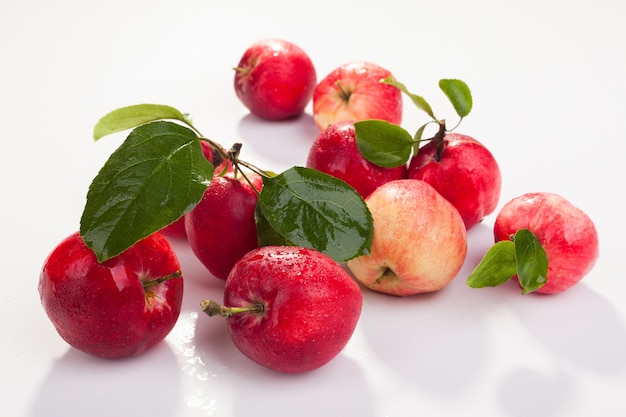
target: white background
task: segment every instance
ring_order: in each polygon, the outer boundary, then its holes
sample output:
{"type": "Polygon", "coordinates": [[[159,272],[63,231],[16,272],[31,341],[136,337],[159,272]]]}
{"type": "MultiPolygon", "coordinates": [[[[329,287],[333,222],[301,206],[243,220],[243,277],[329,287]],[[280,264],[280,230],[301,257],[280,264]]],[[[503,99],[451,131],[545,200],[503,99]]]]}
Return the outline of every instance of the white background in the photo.
{"type": "MultiPolygon", "coordinates": [[[[2,233],[0,311],[0,414],[10,416],[278,416],[287,415],[310,416],[622,416],[626,414],[626,288],[623,250],[624,229],[623,141],[626,88],[626,7],[621,0],[504,2],[495,0],[410,2],[398,0],[376,1],[229,1],[4,1],[0,7],[0,164],[2,233]],[[110,109],[146,102],[168,104],[191,114],[201,132],[226,146],[241,140],[243,158],[275,171],[304,163],[309,145],[317,134],[308,107],[306,116],[284,123],[263,122],[250,116],[234,95],[232,69],[249,44],[264,37],[281,37],[300,45],[315,62],[319,79],[344,62],[366,59],[388,68],[413,91],[429,99],[439,117],[454,119],[454,113],[437,86],[439,78],[455,77],[467,81],[473,92],[475,108],[457,131],[474,136],[490,148],[500,163],[503,176],[501,204],[528,191],[559,192],[595,219],[602,250],[596,267],[579,285],[558,296],[521,295],[514,285],[476,291],[465,286],[465,279],[492,241],[493,214],[470,232],[467,262],[456,280],[439,293],[402,299],[365,292],[362,317],[352,340],[340,356],[316,372],[293,376],[274,373],[247,360],[232,346],[223,322],[198,314],[200,299],[219,298],[223,283],[209,276],[183,243],[176,245],[186,276],[185,306],[174,332],[154,350],[129,360],[102,361],[72,349],[60,339],[43,311],[37,291],[38,274],[45,258],[59,241],[77,229],[88,185],[108,156],[126,137],[121,133],[94,143],[91,136],[94,123],[110,109]]],[[[407,99],[403,126],[412,131],[426,119],[407,99]]]]}

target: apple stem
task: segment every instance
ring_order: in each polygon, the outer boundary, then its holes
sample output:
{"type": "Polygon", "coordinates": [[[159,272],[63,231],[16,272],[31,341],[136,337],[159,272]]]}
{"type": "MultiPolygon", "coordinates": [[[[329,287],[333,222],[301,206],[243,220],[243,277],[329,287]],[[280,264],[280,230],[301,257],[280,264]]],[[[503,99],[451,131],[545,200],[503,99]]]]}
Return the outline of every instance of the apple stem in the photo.
{"type": "Polygon", "coordinates": [[[336,81],[335,85],[336,85],[339,91],[342,98],[347,102],[349,101],[351,94],[351,92],[347,91],[343,86],[343,85],[340,81],[336,81]]]}
{"type": "Polygon", "coordinates": [[[182,273],[181,270],[178,270],[173,273],[163,276],[153,280],[145,281],[143,283],[143,287],[145,291],[147,289],[154,285],[156,285],[169,280],[171,279],[178,278],[182,277],[182,273]]]}
{"type": "Polygon", "coordinates": [[[265,308],[263,304],[253,304],[247,307],[228,307],[221,305],[215,301],[209,300],[203,300],[200,304],[202,311],[206,313],[208,316],[212,316],[219,315],[225,318],[229,318],[236,314],[241,313],[248,312],[256,314],[260,314],[264,312],[265,308]]]}
{"type": "Polygon", "coordinates": [[[435,142],[437,151],[435,157],[436,161],[439,162],[444,149],[444,139],[446,131],[446,127],[445,120],[441,120],[437,123],[439,123],[439,129],[433,138],[435,142]]]}

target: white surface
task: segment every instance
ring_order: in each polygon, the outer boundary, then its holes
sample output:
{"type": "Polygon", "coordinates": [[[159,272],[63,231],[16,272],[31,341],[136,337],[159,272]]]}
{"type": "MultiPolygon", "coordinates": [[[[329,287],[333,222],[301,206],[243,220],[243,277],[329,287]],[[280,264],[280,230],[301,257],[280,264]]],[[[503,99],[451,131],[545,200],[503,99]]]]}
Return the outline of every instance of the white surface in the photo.
{"type": "MultiPolygon", "coordinates": [[[[3,1],[0,16],[0,120],[2,144],[0,155],[3,284],[0,306],[0,414],[8,416],[308,416],[625,416],[623,394],[626,388],[626,276],[623,258],[624,219],[623,122],[626,95],[625,4],[620,0],[503,2],[493,0],[412,2],[314,1],[310,7],[294,1],[131,1],[85,2],[3,1]],[[198,314],[200,299],[220,296],[221,282],[209,277],[184,245],[177,245],[186,278],[185,308],[173,333],[155,349],[137,358],[115,362],[96,360],[68,347],[58,336],[42,310],[37,293],[38,274],[46,256],[60,240],[77,229],[87,187],[106,158],[121,142],[126,134],[93,143],[90,132],[98,118],[117,107],[147,102],[169,104],[191,114],[202,132],[226,146],[242,140],[244,157],[274,171],[305,162],[307,147],[317,133],[309,115],[286,123],[266,123],[249,116],[234,94],[232,69],[249,43],[270,35],[294,41],[307,51],[317,67],[319,80],[339,64],[363,58],[387,67],[412,90],[430,100],[437,114],[455,119],[436,83],[441,77],[459,77],[468,83],[474,94],[474,109],[458,130],[484,142],[500,160],[504,181],[501,205],[519,193],[542,190],[560,193],[590,214],[600,231],[601,255],[595,268],[580,285],[559,296],[521,296],[514,286],[479,291],[466,288],[464,280],[491,241],[492,215],[470,232],[467,264],[454,282],[440,293],[401,299],[365,292],[363,314],[353,339],[341,355],[320,370],[295,377],[273,373],[243,358],[228,339],[224,323],[198,314]]],[[[404,127],[413,130],[425,117],[406,100],[404,127]]]]}

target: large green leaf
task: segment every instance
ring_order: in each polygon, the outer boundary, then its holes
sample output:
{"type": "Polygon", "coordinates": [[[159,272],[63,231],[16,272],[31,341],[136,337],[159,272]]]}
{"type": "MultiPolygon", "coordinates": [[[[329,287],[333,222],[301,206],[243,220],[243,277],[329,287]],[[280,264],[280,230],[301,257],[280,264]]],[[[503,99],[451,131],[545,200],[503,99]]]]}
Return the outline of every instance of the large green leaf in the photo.
{"type": "Polygon", "coordinates": [[[467,286],[474,288],[495,287],[511,279],[516,273],[515,243],[506,240],[495,243],[487,252],[471,274],[467,277],[467,286]]]}
{"type": "Polygon", "coordinates": [[[357,256],[370,253],[373,234],[373,221],[368,208],[361,196],[351,187],[343,181],[316,170],[300,167],[293,167],[276,176],[264,178],[264,184],[259,197],[259,205],[263,215],[272,229],[284,236],[286,240],[296,245],[312,248],[324,253],[339,262],[348,260],[357,256]]]}
{"type": "Polygon", "coordinates": [[[99,261],[103,261],[117,255],[135,243],[178,219],[199,202],[212,178],[214,168],[203,155],[198,136],[188,128],[172,122],[160,121],[136,127],[117,150],[113,152],[90,185],[80,227],[81,234],[86,244],[94,250],[99,261]]]}
{"type": "Polygon", "coordinates": [[[95,141],[110,134],[137,127],[143,124],[158,120],[170,119],[181,121],[191,126],[188,116],[182,113],[178,110],[170,106],[155,104],[138,104],[117,109],[110,112],[101,118],[94,127],[93,137],[95,141]]]}
{"type": "Polygon", "coordinates": [[[392,168],[400,166],[407,163],[412,151],[414,143],[412,136],[401,126],[381,120],[362,120],[354,123],[357,147],[364,158],[373,163],[383,167],[392,168]]]}
{"type": "Polygon", "coordinates": [[[446,95],[452,104],[458,115],[462,118],[468,115],[472,108],[473,102],[471,92],[466,83],[457,79],[441,79],[439,82],[439,87],[446,95]]]}

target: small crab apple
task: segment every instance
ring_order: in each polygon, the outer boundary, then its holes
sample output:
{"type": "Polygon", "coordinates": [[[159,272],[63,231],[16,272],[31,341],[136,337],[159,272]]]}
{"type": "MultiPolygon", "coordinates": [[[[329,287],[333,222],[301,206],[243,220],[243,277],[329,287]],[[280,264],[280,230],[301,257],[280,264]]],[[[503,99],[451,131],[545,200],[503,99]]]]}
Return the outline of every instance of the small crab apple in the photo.
{"type": "Polygon", "coordinates": [[[226,317],[230,334],[236,347],[249,359],[275,371],[287,373],[299,373],[314,370],[328,363],[340,353],[352,336],[361,313],[362,297],[361,289],[348,273],[336,261],[316,250],[294,246],[265,246],[250,251],[236,263],[225,283],[223,305],[207,300],[201,302],[202,309],[209,315],[220,315],[226,317]]]}
{"type": "Polygon", "coordinates": [[[406,296],[420,293],[437,291],[443,288],[456,277],[464,262],[467,250],[466,230],[458,211],[430,185],[424,181],[412,179],[400,179],[383,184],[365,199],[373,218],[374,230],[371,254],[357,257],[348,261],[347,266],[358,281],[371,290],[398,296],[406,296]]]}
{"type": "Polygon", "coordinates": [[[565,198],[557,194],[545,192],[533,192],[516,197],[505,204],[497,215],[494,226],[494,236],[496,242],[509,240],[518,230],[527,229],[536,236],[539,243],[545,251],[547,258],[548,265],[545,284],[536,290],[537,293],[551,294],[563,292],[577,283],[592,269],[599,255],[599,243],[597,231],[594,224],[588,215],[565,198]]]}
{"type": "Polygon", "coordinates": [[[263,39],[252,44],[244,53],[235,69],[234,87],[239,100],[254,114],[262,118],[272,120],[281,120],[297,116],[303,113],[313,94],[317,80],[315,68],[309,56],[298,46],[290,42],[280,39],[263,39]]]}
{"type": "Polygon", "coordinates": [[[246,178],[240,175],[235,177],[234,173],[228,173],[223,176],[214,177],[207,189],[201,201],[189,212],[185,216],[185,229],[189,244],[193,252],[205,267],[216,277],[225,280],[234,264],[246,253],[259,246],[255,218],[255,211],[259,193],[262,187],[262,177],[255,173],[246,173],[246,178]]]}
{"type": "Polygon", "coordinates": [[[336,68],[317,84],[313,97],[313,115],[316,125],[322,130],[334,123],[341,121],[356,121],[370,119],[378,119],[397,124],[401,124],[403,107],[401,91],[396,88],[380,81],[393,75],[390,71],[374,63],[365,61],[353,61],[336,68]]]}
{"type": "MultiPolygon", "coordinates": [[[[219,152],[215,147],[215,145],[205,140],[201,140],[201,148],[206,159],[214,165],[214,169],[215,175],[220,175],[223,171],[232,172],[233,168],[232,164],[228,159],[224,158],[226,151],[219,152]]],[[[180,218],[159,231],[168,238],[182,239],[186,239],[187,235],[186,234],[184,222],[184,215],[180,218]]]]}
{"type": "Polygon", "coordinates": [[[315,169],[343,180],[350,185],[364,198],[381,185],[392,180],[405,178],[407,174],[407,166],[403,165],[393,168],[386,168],[370,162],[363,157],[356,144],[354,123],[349,120],[332,124],[326,128],[316,137],[309,150],[306,166],[315,169]]]}
{"type": "Polygon", "coordinates": [[[43,308],[61,337],[74,348],[95,356],[110,359],[121,358],[139,354],[153,347],[169,334],[180,314],[183,292],[183,282],[179,262],[167,239],[158,233],[148,236],[117,256],[99,264],[93,251],[86,246],[78,232],[65,239],[54,249],[45,261],[40,277],[38,288],[43,308]]]}
{"type": "Polygon", "coordinates": [[[431,185],[457,208],[468,230],[494,211],[499,201],[502,183],[501,173],[497,161],[489,150],[481,143],[472,137],[456,133],[447,133],[438,135],[420,149],[410,160],[407,177],[422,180],[431,185]]]}

